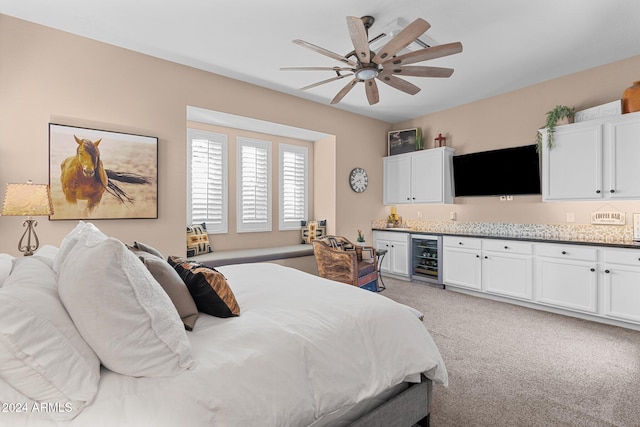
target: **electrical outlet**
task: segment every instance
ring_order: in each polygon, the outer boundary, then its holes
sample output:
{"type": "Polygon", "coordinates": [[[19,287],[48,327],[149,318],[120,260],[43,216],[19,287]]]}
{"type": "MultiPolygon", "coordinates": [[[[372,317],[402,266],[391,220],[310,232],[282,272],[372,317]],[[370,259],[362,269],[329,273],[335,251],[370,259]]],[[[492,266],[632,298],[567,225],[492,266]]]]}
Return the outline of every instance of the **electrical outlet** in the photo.
{"type": "Polygon", "coordinates": [[[417,213],[417,219],[422,219],[422,213],[423,212],[419,211],[417,213]]]}
{"type": "Polygon", "coordinates": [[[575,221],[575,213],[571,212],[570,213],[566,213],[566,222],[569,223],[574,223],[575,221]]]}
{"type": "Polygon", "coordinates": [[[507,195],[506,198],[507,201],[513,201],[513,195],[507,195]]]}
{"type": "Polygon", "coordinates": [[[455,211],[451,211],[453,212],[450,212],[450,220],[456,221],[455,220],[457,219],[457,215],[455,211]]]}
{"type": "Polygon", "coordinates": [[[500,196],[499,199],[501,201],[505,201],[507,200],[507,196],[500,196]]]}

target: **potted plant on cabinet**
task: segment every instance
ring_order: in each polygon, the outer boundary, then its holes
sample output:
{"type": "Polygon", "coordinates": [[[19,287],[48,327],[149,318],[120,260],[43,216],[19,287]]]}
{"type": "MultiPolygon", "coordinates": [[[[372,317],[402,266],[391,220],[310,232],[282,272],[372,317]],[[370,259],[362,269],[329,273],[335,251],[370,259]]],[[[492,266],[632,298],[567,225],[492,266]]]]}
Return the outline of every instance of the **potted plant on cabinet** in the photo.
{"type": "MultiPolygon", "coordinates": [[[[553,143],[553,134],[555,130],[555,126],[562,120],[566,119],[567,123],[571,123],[575,115],[575,108],[562,105],[558,105],[546,114],[546,121],[545,128],[547,132],[547,147],[552,149],[553,143]]],[[[537,134],[537,148],[539,152],[542,148],[542,135],[539,131],[537,134]]]]}
{"type": "Polygon", "coordinates": [[[365,239],[363,234],[361,230],[357,230],[358,235],[357,238],[357,242],[360,246],[364,246],[365,242],[365,239]]]}

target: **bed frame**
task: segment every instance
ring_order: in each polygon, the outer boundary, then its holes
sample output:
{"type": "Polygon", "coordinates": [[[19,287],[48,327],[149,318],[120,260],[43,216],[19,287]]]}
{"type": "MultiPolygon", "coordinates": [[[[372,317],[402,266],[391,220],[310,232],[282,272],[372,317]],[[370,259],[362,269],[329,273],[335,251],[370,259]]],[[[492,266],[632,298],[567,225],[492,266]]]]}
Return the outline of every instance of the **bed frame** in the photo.
{"type": "Polygon", "coordinates": [[[423,376],[421,383],[411,383],[409,387],[399,394],[367,413],[350,425],[350,427],[410,427],[416,425],[423,427],[428,427],[430,424],[430,412],[433,395],[433,385],[432,381],[423,376]]]}

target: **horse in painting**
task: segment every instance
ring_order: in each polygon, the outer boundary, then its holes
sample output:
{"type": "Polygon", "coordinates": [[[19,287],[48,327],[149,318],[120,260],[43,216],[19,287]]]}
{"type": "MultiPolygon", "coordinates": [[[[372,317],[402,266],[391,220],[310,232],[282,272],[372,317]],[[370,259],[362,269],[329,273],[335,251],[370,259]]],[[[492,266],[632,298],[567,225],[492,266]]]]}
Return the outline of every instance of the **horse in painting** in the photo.
{"type": "Polygon", "coordinates": [[[121,203],[134,203],[134,199],[114,183],[111,179],[129,183],[142,184],[150,183],[148,178],[135,174],[116,172],[104,168],[98,147],[102,139],[93,142],[87,139],[81,139],[74,135],[77,146],[75,155],[67,158],[61,163],[61,174],[60,178],[65,199],[68,203],[77,204],[78,200],[87,200],[85,211],[87,217],[99,205],[105,191],[118,198],[121,203]]]}

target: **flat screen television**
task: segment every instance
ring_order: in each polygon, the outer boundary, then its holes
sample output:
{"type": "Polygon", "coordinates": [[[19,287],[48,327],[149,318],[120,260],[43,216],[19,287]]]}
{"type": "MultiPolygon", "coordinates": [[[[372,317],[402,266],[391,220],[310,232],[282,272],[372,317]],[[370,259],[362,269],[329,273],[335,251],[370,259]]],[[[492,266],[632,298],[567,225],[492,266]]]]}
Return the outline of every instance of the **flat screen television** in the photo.
{"type": "Polygon", "coordinates": [[[535,144],[525,146],[494,150],[453,156],[453,165],[454,187],[456,197],[467,196],[526,195],[541,194],[540,166],[538,153],[535,144]]]}

